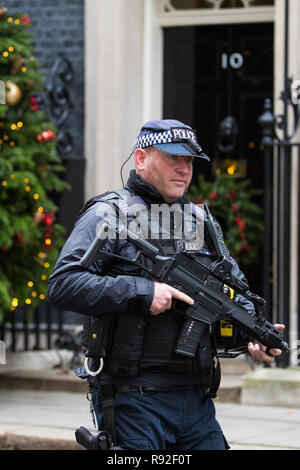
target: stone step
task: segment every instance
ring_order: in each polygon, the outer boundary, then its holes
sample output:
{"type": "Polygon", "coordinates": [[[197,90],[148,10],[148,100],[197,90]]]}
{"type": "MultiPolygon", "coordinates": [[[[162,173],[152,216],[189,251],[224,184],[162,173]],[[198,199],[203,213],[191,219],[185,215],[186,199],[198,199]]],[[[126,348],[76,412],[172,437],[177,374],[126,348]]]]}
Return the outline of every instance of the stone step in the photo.
{"type": "Polygon", "coordinates": [[[248,405],[254,405],[300,408],[300,372],[299,368],[281,368],[271,367],[269,368],[263,368],[255,370],[244,375],[242,378],[241,391],[241,403],[248,405]]]}
{"type": "Polygon", "coordinates": [[[0,436],[0,449],[13,450],[86,450],[76,442],[74,436],[74,430],[50,428],[46,426],[38,426],[20,425],[1,423],[0,436]]]}
{"type": "MultiPolygon", "coordinates": [[[[0,367],[0,389],[7,389],[57,391],[63,391],[77,393],[86,393],[86,381],[78,379],[73,371],[66,368],[55,368],[58,362],[58,357],[56,351],[31,351],[29,352],[10,354],[7,359],[7,364],[0,367]]],[[[240,401],[242,382],[242,376],[252,370],[245,357],[233,359],[221,359],[222,376],[217,401],[226,402],[239,403],[240,401]]]]}
{"type": "Polygon", "coordinates": [[[56,370],[51,370],[36,371],[38,370],[30,371],[24,371],[16,370],[0,373],[0,389],[28,390],[51,391],[61,391],[79,393],[86,393],[86,381],[78,379],[73,372],[63,373],[56,370]]]}

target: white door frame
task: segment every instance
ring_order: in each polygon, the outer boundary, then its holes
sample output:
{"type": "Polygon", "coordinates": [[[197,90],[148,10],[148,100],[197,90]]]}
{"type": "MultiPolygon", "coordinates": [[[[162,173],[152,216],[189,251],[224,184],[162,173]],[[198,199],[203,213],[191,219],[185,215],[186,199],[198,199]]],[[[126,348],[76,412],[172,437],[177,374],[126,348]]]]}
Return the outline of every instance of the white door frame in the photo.
{"type": "Polygon", "coordinates": [[[275,22],[276,7],[259,7],[228,9],[213,9],[203,10],[199,9],[183,10],[172,9],[166,13],[163,6],[167,3],[163,0],[144,0],[144,81],[143,88],[144,92],[143,107],[144,122],[150,119],[162,119],[163,113],[163,28],[177,26],[213,25],[228,24],[270,22],[275,22]]]}
{"type": "MultiPolygon", "coordinates": [[[[163,28],[179,26],[211,25],[274,22],[274,114],[282,113],[282,102],[280,98],[280,94],[284,87],[283,78],[284,50],[284,0],[275,0],[275,7],[257,7],[230,9],[211,9],[203,10],[199,9],[181,10],[173,9],[169,0],[145,0],[145,44],[147,48],[152,47],[152,54],[146,54],[147,50],[144,50],[145,66],[147,85],[151,81],[155,86],[150,95],[144,95],[144,115],[150,118],[152,112],[155,111],[162,119],[163,113],[163,28]],[[163,10],[167,4],[168,11],[163,10]]],[[[292,174],[291,235],[290,242],[292,255],[290,261],[291,270],[290,301],[290,343],[292,346],[297,339],[298,302],[297,289],[298,277],[297,254],[298,244],[297,240],[298,234],[298,221],[296,215],[298,211],[298,160],[293,154],[292,163],[292,174]]],[[[298,41],[294,39],[299,37],[299,28],[300,0],[296,0],[292,5],[292,9],[289,30],[291,47],[289,53],[290,75],[300,80],[300,56],[298,52],[298,41]]],[[[144,86],[145,92],[149,91],[149,86],[144,86]]],[[[273,255],[275,263],[277,255],[274,251],[273,255]]],[[[276,177],[274,173],[274,183],[276,187],[276,177]]],[[[298,131],[298,141],[300,136],[298,131]]]]}

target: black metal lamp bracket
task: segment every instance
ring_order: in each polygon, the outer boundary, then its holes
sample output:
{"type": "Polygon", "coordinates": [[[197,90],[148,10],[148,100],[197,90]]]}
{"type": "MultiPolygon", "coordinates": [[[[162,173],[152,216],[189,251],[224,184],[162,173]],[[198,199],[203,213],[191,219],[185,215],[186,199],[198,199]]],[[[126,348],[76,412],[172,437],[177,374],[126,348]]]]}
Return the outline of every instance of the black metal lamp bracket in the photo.
{"type": "Polygon", "coordinates": [[[281,92],[280,99],[283,101],[286,108],[286,112],[280,115],[274,116],[274,133],[278,142],[283,142],[277,132],[276,127],[281,130],[287,129],[287,114],[289,109],[291,108],[293,113],[293,121],[292,130],[289,134],[287,130],[283,141],[291,141],[295,135],[297,131],[299,123],[300,113],[300,80],[294,80],[291,78],[287,78],[287,82],[285,87],[285,91],[281,92]]]}

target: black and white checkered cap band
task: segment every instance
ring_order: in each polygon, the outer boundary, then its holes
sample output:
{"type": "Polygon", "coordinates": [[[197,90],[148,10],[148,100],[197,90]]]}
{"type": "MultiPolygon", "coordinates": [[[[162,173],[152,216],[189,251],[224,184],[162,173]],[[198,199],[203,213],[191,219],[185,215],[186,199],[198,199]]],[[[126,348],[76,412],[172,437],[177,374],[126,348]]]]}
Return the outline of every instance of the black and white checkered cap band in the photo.
{"type": "Polygon", "coordinates": [[[172,132],[173,131],[169,130],[167,131],[152,133],[148,133],[141,136],[137,138],[134,145],[133,150],[134,151],[139,148],[143,149],[144,148],[159,144],[172,143],[173,141],[173,137],[172,132]]]}

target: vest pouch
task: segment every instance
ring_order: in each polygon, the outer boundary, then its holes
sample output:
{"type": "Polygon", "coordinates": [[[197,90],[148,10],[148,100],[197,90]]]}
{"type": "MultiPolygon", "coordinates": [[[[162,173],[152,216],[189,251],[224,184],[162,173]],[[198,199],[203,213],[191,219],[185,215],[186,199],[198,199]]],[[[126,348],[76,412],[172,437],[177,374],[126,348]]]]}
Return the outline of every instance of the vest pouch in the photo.
{"type": "Polygon", "coordinates": [[[134,315],[126,313],[119,314],[118,323],[114,335],[113,346],[104,366],[104,370],[114,375],[121,376],[134,376],[138,375],[140,368],[140,360],[142,355],[143,345],[143,337],[145,324],[145,320],[139,315],[134,315]]]}
{"type": "Polygon", "coordinates": [[[96,359],[102,357],[103,355],[103,343],[104,329],[104,325],[102,320],[96,318],[91,322],[90,329],[90,335],[88,343],[88,350],[86,354],[88,357],[96,359]]]}
{"type": "Polygon", "coordinates": [[[83,349],[85,353],[85,356],[93,358],[98,360],[101,357],[105,358],[110,350],[112,342],[112,336],[114,321],[114,314],[106,314],[101,316],[101,318],[97,318],[89,316],[84,316],[83,329],[83,340],[82,338],[83,349]]]}
{"type": "Polygon", "coordinates": [[[143,354],[141,361],[141,369],[144,371],[149,371],[173,373],[187,373],[192,372],[192,358],[174,352],[178,337],[184,321],[184,315],[173,310],[162,313],[156,316],[147,316],[147,324],[144,335],[143,354]]]}

